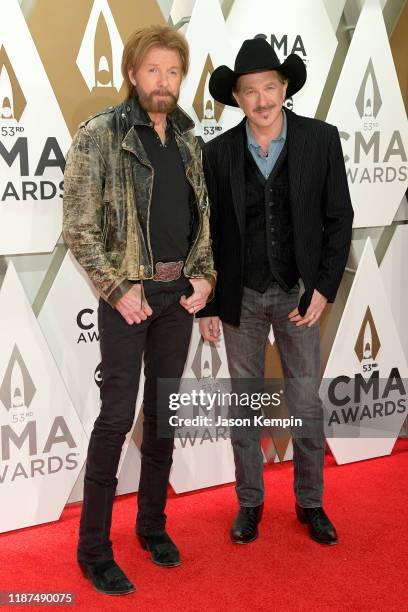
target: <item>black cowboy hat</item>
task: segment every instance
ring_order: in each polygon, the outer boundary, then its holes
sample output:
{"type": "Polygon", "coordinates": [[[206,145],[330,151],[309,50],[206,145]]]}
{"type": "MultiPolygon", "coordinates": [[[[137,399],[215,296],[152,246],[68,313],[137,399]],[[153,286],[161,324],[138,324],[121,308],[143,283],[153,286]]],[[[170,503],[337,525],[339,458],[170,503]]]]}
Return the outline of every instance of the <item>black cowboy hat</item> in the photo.
{"type": "Polygon", "coordinates": [[[290,54],[282,64],[272,47],[264,38],[255,38],[244,41],[237,55],[233,71],[225,65],[216,68],[209,79],[209,91],[215,100],[226,105],[239,106],[232,95],[233,87],[240,76],[245,74],[272,70],[276,70],[289,79],[286,95],[287,98],[293,96],[302,88],[306,81],[306,68],[302,59],[294,53],[290,54]]]}

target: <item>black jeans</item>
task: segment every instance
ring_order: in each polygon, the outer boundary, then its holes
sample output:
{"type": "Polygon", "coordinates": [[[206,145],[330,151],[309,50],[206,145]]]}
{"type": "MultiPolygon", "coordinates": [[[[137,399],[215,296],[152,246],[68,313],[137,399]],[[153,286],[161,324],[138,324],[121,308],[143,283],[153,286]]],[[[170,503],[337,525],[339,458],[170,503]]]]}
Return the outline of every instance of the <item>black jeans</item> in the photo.
{"type": "Polygon", "coordinates": [[[98,317],[102,363],[101,409],[93,428],[88,449],[78,548],[78,560],[88,562],[113,559],[113,554],[110,533],[112,510],[117,482],[116,474],[124,440],[133,423],[143,354],[145,379],[143,406],[143,431],[141,471],[138,496],[137,534],[146,535],[161,532],[165,529],[166,516],[164,512],[173,451],[173,438],[157,438],[157,413],[169,406],[157,406],[157,378],[181,378],[186,362],[191,334],[193,318],[178,302],[182,294],[189,296],[192,292],[192,286],[184,276],[175,281],[166,282],[146,281],[144,285],[146,297],[153,311],[152,315],[139,324],[129,325],[117,310],[101,299],[99,303],[98,317]]]}

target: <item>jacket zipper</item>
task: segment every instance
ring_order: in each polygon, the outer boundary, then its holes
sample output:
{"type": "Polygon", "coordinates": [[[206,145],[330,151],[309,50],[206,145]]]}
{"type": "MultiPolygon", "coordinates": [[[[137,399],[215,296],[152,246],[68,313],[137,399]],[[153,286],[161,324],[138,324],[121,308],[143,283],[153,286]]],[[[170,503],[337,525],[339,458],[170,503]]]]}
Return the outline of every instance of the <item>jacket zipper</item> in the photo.
{"type": "Polygon", "coordinates": [[[192,188],[195,196],[196,206],[198,211],[199,219],[199,225],[196,237],[192,247],[191,248],[190,253],[189,253],[185,262],[183,272],[186,277],[185,271],[184,270],[190,260],[191,259],[195,249],[202,230],[202,216],[200,208],[198,201],[198,198],[196,193],[192,182],[189,177],[186,177],[192,188]]]}
{"type": "Polygon", "coordinates": [[[148,246],[150,257],[152,273],[152,276],[148,278],[153,278],[154,274],[154,272],[153,265],[154,267],[153,259],[153,255],[151,247],[150,234],[150,215],[152,196],[153,187],[154,179],[154,169],[149,163],[149,166],[152,172],[152,177],[150,189],[149,200],[147,220],[147,232],[148,246]]]}
{"type": "MultiPolygon", "coordinates": [[[[151,248],[150,235],[150,229],[149,225],[150,219],[150,213],[152,194],[153,185],[154,177],[154,170],[151,164],[146,162],[142,162],[138,156],[133,151],[128,148],[122,147],[124,151],[125,150],[133,154],[138,160],[141,163],[150,169],[152,173],[152,179],[149,197],[148,209],[147,224],[147,237],[148,247],[152,272],[153,272],[153,256],[151,248]]],[[[140,239],[139,241],[139,270],[140,268],[140,239]]],[[[151,276],[147,277],[147,279],[152,279],[154,274],[151,276]]],[[[134,211],[137,217],[137,210],[134,211]]],[[[133,178],[133,171],[132,176],[133,178]]]]}

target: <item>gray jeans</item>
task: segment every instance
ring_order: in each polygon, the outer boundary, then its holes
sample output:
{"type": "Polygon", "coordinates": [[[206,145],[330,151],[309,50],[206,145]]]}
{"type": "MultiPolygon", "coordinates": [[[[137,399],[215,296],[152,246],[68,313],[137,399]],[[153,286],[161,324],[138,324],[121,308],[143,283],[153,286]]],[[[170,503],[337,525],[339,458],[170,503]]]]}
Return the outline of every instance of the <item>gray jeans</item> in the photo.
{"type": "MultiPolygon", "coordinates": [[[[231,379],[254,378],[262,379],[264,375],[266,346],[271,324],[281,360],[285,383],[285,394],[290,415],[307,423],[306,434],[292,433],[294,454],[294,490],[297,503],[303,507],[317,507],[322,505],[324,451],[325,447],[322,404],[319,395],[320,365],[320,339],[318,323],[309,328],[305,325],[298,327],[288,319],[289,312],[297,307],[299,299],[299,285],[295,286],[291,291],[286,292],[274,281],[264,294],[244,287],[240,327],[223,323],[223,330],[231,379]]],[[[257,434],[235,436],[231,431],[236,471],[236,491],[240,506],[254,507],[262,503],[264,498],[263,459],[260,442],[260,427],[257,434]]],[[[234,406],[234,417],[245,418],[253,411],[250,407],[234,406]]]]}

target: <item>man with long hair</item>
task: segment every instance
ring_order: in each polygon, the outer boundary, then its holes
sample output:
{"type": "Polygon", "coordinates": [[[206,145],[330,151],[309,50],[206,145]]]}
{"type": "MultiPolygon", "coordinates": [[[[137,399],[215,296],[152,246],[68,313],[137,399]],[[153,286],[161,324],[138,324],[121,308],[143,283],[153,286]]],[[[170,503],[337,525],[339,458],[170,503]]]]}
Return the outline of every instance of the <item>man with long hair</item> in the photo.
{"type": "Polygon", "coordinates": [[[117,483],[116,473],[125,436],[133,425],[142,361],[144,355],[143,440],[136,531],[142,545],[157,565],[172,567],[180,564],[179,551],[165,530],[166,518],[164,511],[173,450],[173,438],[158,436],[158,418],[167,407],[158,401],[157,383],[160,378],[180,379],[187,356],[194,314],[204,307],[214,288],[216,277],[214,269],[209,231],[209,205],[201,163],[199,146],[192,132],[193,122],[177,105],[181,82],[188,70],[189,54],[186,39],[171,27],[151,26],[133,33],[123,51],[122,72],[128,88],[128,98],[117,107],[111,107],[82,123],[74,138],[67,158],[64,193],[64,236],[67,244],[100,294],[98,317],[102,363],[101,409],[91,435],[87,458],[77,562],[98,591],[109,594],[122,594],[134,591],[134,587],[114,560],[110,532],[113,502],[117,483]]]}

